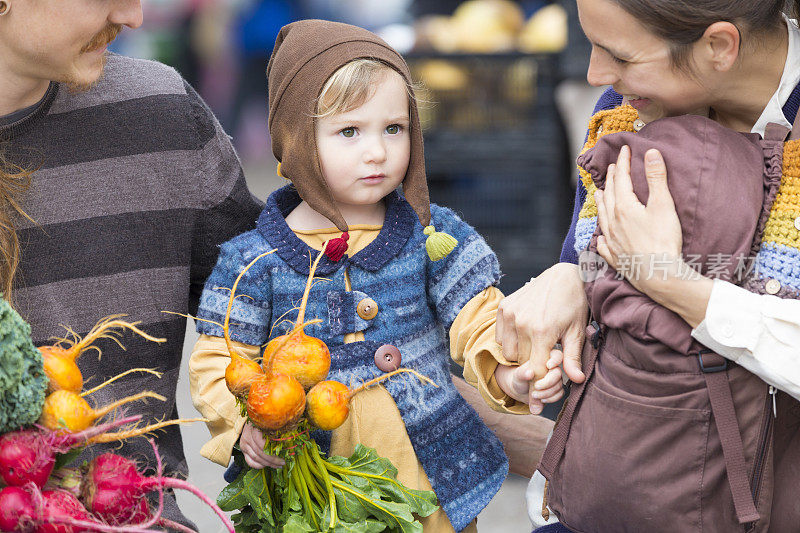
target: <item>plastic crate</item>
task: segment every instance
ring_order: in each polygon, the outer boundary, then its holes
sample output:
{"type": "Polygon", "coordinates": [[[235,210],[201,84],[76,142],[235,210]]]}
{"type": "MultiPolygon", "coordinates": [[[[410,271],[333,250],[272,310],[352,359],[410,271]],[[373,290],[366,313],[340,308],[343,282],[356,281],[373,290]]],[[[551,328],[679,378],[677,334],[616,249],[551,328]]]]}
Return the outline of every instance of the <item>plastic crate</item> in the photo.
{"type": "Polygon", "coordinates": [[[571,213],[570,168],[566,136],[554,100],[554,89],[558,80],[557,55],[504,54],[500,55],[412,55],[407,58],[414,77],[426,86],[420,93],[422,101],[420,115],[425,137],[425,155],[431,200],[453,209],[483,235],[498,255],[504,275],[500,287],[507,295],[557,261],[571,213]]]}

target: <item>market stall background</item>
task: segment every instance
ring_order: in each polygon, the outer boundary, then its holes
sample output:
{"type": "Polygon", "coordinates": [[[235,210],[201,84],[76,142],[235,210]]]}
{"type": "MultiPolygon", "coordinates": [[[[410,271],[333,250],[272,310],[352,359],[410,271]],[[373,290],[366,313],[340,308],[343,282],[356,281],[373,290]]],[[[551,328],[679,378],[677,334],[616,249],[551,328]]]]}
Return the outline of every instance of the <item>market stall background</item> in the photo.
{"type": "MultiPolygon", "coordinates": [[[[374,30],[405,55],[420,87],[418,93],[431,200],[452,208],[477,229],[497,252],[505,275],[500,287],[507,295],[558,260],[561,242],[569,224],[574,190],[574,160],[597,90],[589,88],[583,79],[590,49],[577,24],[574,0],[551,1],[471,0],[384,0],[380,2],[361,0],[144,0],[145,24],[140,30],[124,32],[111,48],[116,52],[136,57],[156,59],[175,67],[199,91],[230,135],[242,161],[250,189],[263,200],[285,181],[277,175],[266,126],[267,110],[265,68],[276,36],[281,26],[299,18],[322,18],[352,23],[374,30]]],[[[480,531],[530,532],[524,499],[526,479],[512,474],[488,508],[479,517],[480,531]]],[[[197,452],[209,435],[202,423],[182,428],[191,481],[213,496],[225,485],[220,467],[200,457],[197,452]]],[[[202,532],[219,530],[218,520],[189,497],[179,496],[179,503],[202,532]]],[[[178,413],[184,417],[196,416],[185,379],[180,380],[178,413]]],[[[190,322],[184,352],[185,363],[197,336],[190,322]]],[[[545,414],[554,418],[556,405],[545,414]]]]}

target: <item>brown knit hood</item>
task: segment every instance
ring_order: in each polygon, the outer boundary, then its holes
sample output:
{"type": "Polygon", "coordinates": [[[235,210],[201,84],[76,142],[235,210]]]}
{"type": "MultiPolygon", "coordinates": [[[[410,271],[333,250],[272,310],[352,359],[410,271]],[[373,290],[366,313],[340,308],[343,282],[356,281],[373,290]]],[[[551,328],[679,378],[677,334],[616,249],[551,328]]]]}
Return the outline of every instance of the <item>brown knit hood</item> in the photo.
{"type": "MultiPolygon", "coordinates": [[[[410,70],[403,58],[378,36],[364,29],[341,23],[318,20],[302,20],[284,26],[279,33],[267,68],[269,99],[269,127],[274,155],[281,164],[281,174],[292,181],[300,196],[316,211],[328,218],[342,231],[347,231],[347,225],[335,204],[321,171],[317,153],[314,118],[317,99],[325,83],[334,72],[350,61],[362,58],[378,59],[390,65],[410,84],[410,70]]],[[[430,223],[430,208],[424,163],[423,142],[416,104],[412,101],[409,109],[411,144],[409,165],[403,183],[404,196],[417,214],[424,227],[430,223]]]]}

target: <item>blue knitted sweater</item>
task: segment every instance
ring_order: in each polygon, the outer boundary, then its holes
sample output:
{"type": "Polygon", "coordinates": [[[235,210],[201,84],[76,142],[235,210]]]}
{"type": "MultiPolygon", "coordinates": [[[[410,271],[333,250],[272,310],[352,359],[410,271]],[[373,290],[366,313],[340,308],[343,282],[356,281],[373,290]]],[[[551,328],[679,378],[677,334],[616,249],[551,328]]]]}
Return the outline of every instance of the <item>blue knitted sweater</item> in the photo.
{"type": "MultiPolygon", "coordinates": [[[[458,532],[467,526],[495,495],[507,474],[508,463],[500,442],[456,391],[449,372],[449,341],[447,332],[465,303],[500,279],[498,259],[481,237],[450,210],[431,204],[432,225],[456,238],[460,244],[444,260],[433,262],[426,256],[424,230],[410,205],[396,192],[387,197],[385,222],[377,238],[359,253],[335,263],[323,256],[315,275],[331,280],[315,284],[311,291],[305,317],[323,319],[322,323],[306,326],[307,333],[323,340],[330,347],[332,360],[329,378],[348,384],[377,377],[383,373],[374,364],[374,351],[383,344],[398,346],[402,355],[402,366],[412,368],[434,380],[440,388],[422,385],[415,377],[403,373],[382,383],[396,402],[414,449],[450,522],[458,532]],[[372,320],[365,320],[356,313],[357,303],[367,296],[378,304],[379,312],[372,320]],[[344,344],[344,334],[362,331],[366,341],[344,344]],[[345,269],[355,290],[345,290],[345,269]]],[[[222,323],[229,298],[228,290],[240,272],[256,256],[273,248],[278,251],[255,264],[240,281],[237,292],[252,297],[236,299],[231,316],[231,338],[250,345],[261,345],[268,341],[273,323],[296,306],[302,297],[311,261],[319,254],[298,238],[287,225],[284,218],[301,202],[291,185],[272,193],[255,229],[222,244],[219,261],[204,287],[198,317],[222,323]]],[[[222,337],[219,326],[198,320],[198,333],[222,337]]],[[[329,435],[319,431],[314,436],[323,448],[329,445],[329,435]]],[[[276,328],[271,337],[285,333],[276,328]]]]}

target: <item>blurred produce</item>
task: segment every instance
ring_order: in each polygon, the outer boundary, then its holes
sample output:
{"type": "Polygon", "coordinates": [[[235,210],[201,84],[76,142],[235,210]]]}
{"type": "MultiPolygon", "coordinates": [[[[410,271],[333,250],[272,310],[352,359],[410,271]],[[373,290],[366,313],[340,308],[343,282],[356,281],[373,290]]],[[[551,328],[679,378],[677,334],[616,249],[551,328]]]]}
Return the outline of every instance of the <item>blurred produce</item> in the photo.
{"type": "Polygon", "coordinates": [[[566,44],[567,34],[567,19],[565,11],[560,5],[554,4],[539,9],[526,23],[523,9],[516,3],[509,0],[467,0],[457,7],[452,16],[438,15],[423,17],[416,23],[417,42],[416,51],[432,50],[442,53],[464,52],[469,53],[500,53],[518,50],[530,53],[543,52],[556,52],[562,50],[566,44]]]}
{"type": "Polygon", "coordinates": [[[557,260],[562,239],[569,222],[568,153],[563,126],[554,102],[554,89],[559,80],[557,55],[551,54],[512,54],[417,53],[407,56],[413,79],[421,81],[422,87],[417,93],[421,123],[425,136],[425,159],[432,201],[452,208],[483,235],[498,255],[504,274],[499,287],[506,293],[512,292],[557,260]]]}
{"type": "Polygon", "coordinates": [[[535,13],[525,25],[518,38],[517,45],[519,50],[530,53],[545,52],[558,52],[566,48],[568,35],[567,24],[567,12],[559,5],[554,4],[544,7],[535,13]]]}

